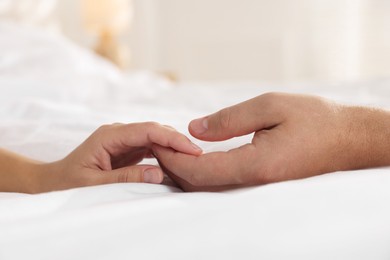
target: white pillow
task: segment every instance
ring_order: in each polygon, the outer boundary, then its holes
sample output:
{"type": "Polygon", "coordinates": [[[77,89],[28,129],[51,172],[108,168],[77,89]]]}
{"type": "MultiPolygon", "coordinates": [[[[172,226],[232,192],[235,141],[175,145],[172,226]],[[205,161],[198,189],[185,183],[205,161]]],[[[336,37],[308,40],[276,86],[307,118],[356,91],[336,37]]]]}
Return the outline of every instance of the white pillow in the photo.
{"type": "Polygon", "coordinates": [[[55,15],[55,11],[57,4],[57,0],[0,0],[0,20],[5,20],[24,24],[44,26],[45,27],[52,27],[57,24],[57,19],[55,15]]]}
{"type": "Polygon", "coordinates": [[[13,99],[19,100],[24,97],[42,98],[46,100],[100,104],[109,99],[116,104],[120,101],[127,103],[131,100],[136,100],[140,97],[156,95],[159,90],[164,91],[171,88],[168,82],[150,73],[125,74],[108,61],[96,55],[90,50],[82,48],[73,43],[60,34],[52,33],[34,27],[0,21],[0,93],[0,103],[5,100],[9,101],[13,99]]]}
{"type": "Polygon", "coordinates": [[[108,62],[98,57],[91,51],[77,46],[59,34],[51,33],[34,27],[11,23],[0,22],[0,89],[6,88],[7,98],[14,95],[19,96],[39,96],[52,99],[65,98],[84,100],[90,96],[91,92],[96,94],[107,91],[110,86],[120,84],[122,76],[121,72],[108,62]]]}

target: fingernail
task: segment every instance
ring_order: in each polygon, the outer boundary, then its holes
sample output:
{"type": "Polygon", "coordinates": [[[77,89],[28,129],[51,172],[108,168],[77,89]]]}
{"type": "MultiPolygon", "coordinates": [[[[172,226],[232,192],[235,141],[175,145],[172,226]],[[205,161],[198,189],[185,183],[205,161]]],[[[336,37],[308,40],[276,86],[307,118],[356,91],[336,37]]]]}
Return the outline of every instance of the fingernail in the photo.
{"type": "Polygon", "coordinates": [[[190,126],[192,131],[196,133],[197,134],[201,134],[205,133],[208,129],[208,122],[207,117],[203,117],[205,118],[196,119],[191,122],[190,126]]]}
{"type": "Polygon", "coordinates": [[[194,149],[194,150],[199,151],[203,151],[199,146],[191,142],[191,144],[194,149]]]}
{"type": "Polygon", "coordinates": [[[161,170],[155,169],[147,169],[143,174],[143,181],[146,183],[158,184],[161,183],[162,180],[161,175],[162,175],[160,171],[161,170]]]}

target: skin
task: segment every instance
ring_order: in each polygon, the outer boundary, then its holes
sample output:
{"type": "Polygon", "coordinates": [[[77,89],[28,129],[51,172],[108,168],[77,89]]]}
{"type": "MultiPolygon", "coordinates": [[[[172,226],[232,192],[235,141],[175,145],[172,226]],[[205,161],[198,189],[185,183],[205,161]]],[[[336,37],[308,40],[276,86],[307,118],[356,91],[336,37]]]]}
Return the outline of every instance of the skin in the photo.
{"type": "Polygon", "coordinates": [[[319,97],[278,93],[267,93],[200,119],[193,120],[189,125],[190,133],[196,138],[207,141],[222,141],[235,137],[253,133],[252,142],[226,152],[215,152],[196,156],[182,153],[175,150],[157,145],[153,146],[154,153],[167,174],[181,186],[185,191],[215,191],[248,186],[265,184],[289,180],[305,178],[331,172],[364,168],[386,166],[390,165],[390,111],[364,107],[348,106],[342,105],[319,97]]]}
{"type": "Polygon", "coordinates": [[[184,154],[190,154],[194,156],[199,156],[203,152],[187,138],[170,127],[151,122],[146,123],[126,124],[116,124],[103,126],[98,129],[84,142],[65,158],[56,162],[46,163],[29,159],[5,150],[0,150],[0,191],[7,192],[38,193],[87,186],[115,183],[134,182],[159,183],[163,182],[163,172],[158,166],[148,165],[136,165],[144,159],[151,156],[151,145],[157,145],[179,151],[184,154]]]}

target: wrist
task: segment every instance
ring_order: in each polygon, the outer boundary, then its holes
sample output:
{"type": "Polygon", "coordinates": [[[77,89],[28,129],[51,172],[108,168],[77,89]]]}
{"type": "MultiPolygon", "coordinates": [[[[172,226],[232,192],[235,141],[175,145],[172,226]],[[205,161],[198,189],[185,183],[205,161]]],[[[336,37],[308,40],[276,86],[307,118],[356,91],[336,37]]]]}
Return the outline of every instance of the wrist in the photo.
{"type": "Polygon", "coordinates": [[[56,162],[48,163],[34,163],[31,167],[31,182],[28,186],[29,188],[28,193],[34,194],[39,193],[48,192],[60,189],[62,182],[61,177],[60,179],[61,173],[60,175],[61,169],[61,160],[56,162]]]}
{"type": "Polygon", "coordinates": [[[27,172],[28,178],[26,175],[26,181],[24,187],[24,191],[22,192],[33,194],[41,193],[46,191],[45,188],[47,179],[47,175],[49,171],[48,167],[49,169],[50,164],[46,163],[36,162],[32,162],[28,167],[29,171],[27,172]]]}
{"type": "Polygon", "coordinates": [[[50,164],[37,161],[28,160],[23,162],[19,167],[19,172],[15,174],[18,175],[19,182],[17,187],[14,187],[16,191],[24,193],[35,194],[44,192],[44,184],[46,180],[46,177],[48,170],[50,164]]]}

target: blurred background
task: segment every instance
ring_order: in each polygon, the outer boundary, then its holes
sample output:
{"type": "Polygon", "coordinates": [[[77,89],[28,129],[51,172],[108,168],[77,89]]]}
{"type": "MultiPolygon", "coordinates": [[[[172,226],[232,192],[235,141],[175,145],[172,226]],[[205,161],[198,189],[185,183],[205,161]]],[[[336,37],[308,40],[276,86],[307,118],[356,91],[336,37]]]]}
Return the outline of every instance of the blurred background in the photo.
{"type": "Polygon", "coordinates": [[[43,25],[49,30],[61,32],[78,44],[94,50],[101,55],[106,57],[126,70],[148,70],[162,73],[170,78],[183,81],[253,81],[260,80],[284,82],[291,81],[334,81],[359,80],[386,77],[390,77],[390,0],[191,0],[0,0],[0,18],[12,14],[18,22],[43,25]]]}

